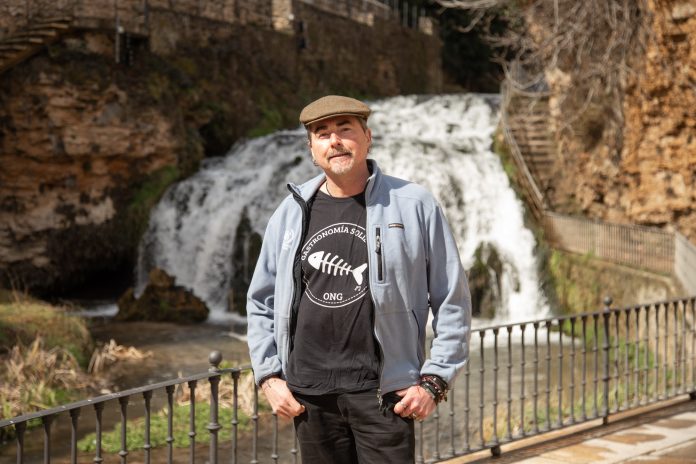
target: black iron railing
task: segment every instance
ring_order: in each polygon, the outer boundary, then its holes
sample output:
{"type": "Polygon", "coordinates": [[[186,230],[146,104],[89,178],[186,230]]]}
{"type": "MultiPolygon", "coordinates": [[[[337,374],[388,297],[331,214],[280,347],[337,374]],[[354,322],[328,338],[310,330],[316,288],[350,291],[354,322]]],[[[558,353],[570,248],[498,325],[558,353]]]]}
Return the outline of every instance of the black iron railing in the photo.
{"type": "MultiPolygon", "coordinates": [[[[470,361],[451,391],[447,402],[441,403],[434,415],[417,426],[417,463],[436,462],[486,449],[498,455],[503,444],[584,422],[607,418],[611,415],[684,395],[696,400],[696,298],[681,299],[620,309],[610,308],[610,300],[603,311],[479,329],[472,331],[470,361]]],[[[49,463],[55,451],[72,462],[85,461],[76,444],[84,433],[86,417],[94,416],[94,449],[90,457],[96,464],[114,458],[125,464],[129,457],[149,463],[154,453],[170,462],[188,451],[189,461],[228,462],[298,462],[300,458],[292,425],[278,419],[259,399],[258,391],[251,380],[249,366],[220,369],[221,355],[216,352],[211,354],[209,372],[107,395],[55,408],[0,421],[0,429],[12,430],[17,463],[31,462],[26,453],[29,443],[43,442],[42,457],[33,459],[49,463]],[[162,447],[155,448],[149,437],[153,412],[166,418],[166,438],[162,447]],[[101,443],[108,423],[120,438],[120,450],[106,456],[101,443]],[[195,399],[207,395],[205,438],[196,431],[196,418],[200,420],[202,404],[195,399]],[[182,393],[190,399],[185,420],[174,414],[174,403],[182,393]],[[178,419],[189,430],[184,439],[175,439],[174,428],[178,419]],[[70,430],[61,438],[52,434],[52,426],[61,422],[70,430]],[[142,439],[129,450],[127,438],[141,428],[142,439]],[[70,444],[57,452],[51,446],[62,439],[70,444]],[[128,421],[129,415],[140,415],[139,422],[128,421]],[[28,424],[38,422],[40,427],[29,430],[28,424]],[[220,411],[226,412],[226,420],[220,420],[220,411]]]]}

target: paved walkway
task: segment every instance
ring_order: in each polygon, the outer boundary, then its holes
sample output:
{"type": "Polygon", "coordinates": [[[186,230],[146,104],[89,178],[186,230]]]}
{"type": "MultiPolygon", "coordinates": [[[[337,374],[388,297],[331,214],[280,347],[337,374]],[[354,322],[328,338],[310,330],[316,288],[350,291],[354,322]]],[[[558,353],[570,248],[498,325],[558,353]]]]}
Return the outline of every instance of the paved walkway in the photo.
{"type": "Polygon", "coordinates": [[[601,425],[601,421],[585,424],[524,441],[502,446],[502,456],[496,458],[490,457],[490,452],[483,452],[449,461],[448,464],[516,463],[521,464],[641,464],[645,463],[666,464],[696,464],[696,401],[685,397],[645,409],[637,415],[614,416],[607,425],[601,425]]]}

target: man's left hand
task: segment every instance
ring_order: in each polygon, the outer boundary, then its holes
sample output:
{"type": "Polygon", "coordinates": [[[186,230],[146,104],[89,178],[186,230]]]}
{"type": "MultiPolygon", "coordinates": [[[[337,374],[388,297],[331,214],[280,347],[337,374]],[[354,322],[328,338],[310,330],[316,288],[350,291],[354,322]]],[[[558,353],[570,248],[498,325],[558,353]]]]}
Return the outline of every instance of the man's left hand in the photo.
{"type": "Polygon", "coordinates": [[[421,421],[427,418],[435,409],[436,405],[434,400],[430,394],[423,388],[416,385],[396,392],[402,399],[394,406],[394,412],[402,417],[421,421]]]}

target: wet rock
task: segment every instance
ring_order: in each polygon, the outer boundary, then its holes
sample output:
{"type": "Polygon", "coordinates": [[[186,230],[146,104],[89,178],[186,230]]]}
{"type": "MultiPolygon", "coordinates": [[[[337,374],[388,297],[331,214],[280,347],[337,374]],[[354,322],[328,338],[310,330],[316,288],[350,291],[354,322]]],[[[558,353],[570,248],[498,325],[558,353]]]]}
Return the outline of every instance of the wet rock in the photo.
{"type": "Polygon", "coordinates": [[[175,280],[164,271],[155,267],[149,274],[149,282],[139,299],[135,297],[133,288],[128,289],[118,301],[119,312],[114,319],[118,321],[146,321],[171,322],[183,324],[198,323],[203,322],[207,319],[209,311],[205,304],[189,290],[181,286],[176,285],[175,280]]]}
{"type": "Polygon", "coordinates": [[[233,255],[233,269],[228,296],[228,311],[246,315],[247,292],[254,270],[256,262],[260,254],[262,237],[252,229],[246,207],[242,213],[241,219],[237,229],[233,255]]]}
{"type": "Polygon", "coordinates": [[[469,283],[472,299],[472,313],[474,317],[494,318],[496,309],[502,307],[502,298],[501,279],[503,271],[503,264],[496,248],[492,245],[488,243],[482,243],[475,252],[475,260],[474,264],[468,273],[469,283]]]}

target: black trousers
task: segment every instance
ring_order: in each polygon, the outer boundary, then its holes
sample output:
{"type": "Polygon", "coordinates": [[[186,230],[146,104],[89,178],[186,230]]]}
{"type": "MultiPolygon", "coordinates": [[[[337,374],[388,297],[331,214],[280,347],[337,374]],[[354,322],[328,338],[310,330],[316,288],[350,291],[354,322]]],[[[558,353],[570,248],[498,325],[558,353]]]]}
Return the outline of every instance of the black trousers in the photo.
{"type": "Polygon", "coordinates": [[[415,442],[414,422],[410,419],[405,419],[393,413],[393,406],[399,400],[396,394],[386,395],[385,407],[380,408],[376,390],[361,392],[315,396],[294,394],[299,402],[305,406],[305,412],[294,419],[303,464],[365,464],[369,463],[386,464],[406,464],[414,462],[415,442]]]}

